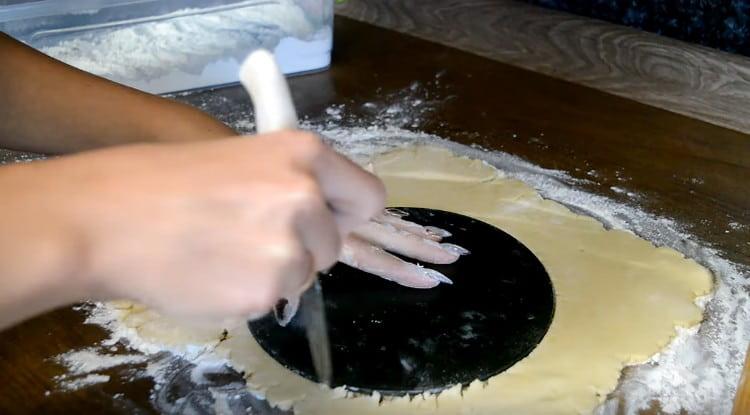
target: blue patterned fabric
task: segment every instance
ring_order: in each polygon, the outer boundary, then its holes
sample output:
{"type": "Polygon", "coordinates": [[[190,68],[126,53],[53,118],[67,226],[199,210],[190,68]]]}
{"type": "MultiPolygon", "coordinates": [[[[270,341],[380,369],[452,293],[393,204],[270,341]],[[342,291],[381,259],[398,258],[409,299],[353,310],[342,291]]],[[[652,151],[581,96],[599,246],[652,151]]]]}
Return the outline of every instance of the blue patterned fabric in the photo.
{"type": "Polygon", "coordinates": [[[528,0],[530,3],[638,28],[671,37],[727,51],[750,56],[750,0],[575,0],[528,0]]]}

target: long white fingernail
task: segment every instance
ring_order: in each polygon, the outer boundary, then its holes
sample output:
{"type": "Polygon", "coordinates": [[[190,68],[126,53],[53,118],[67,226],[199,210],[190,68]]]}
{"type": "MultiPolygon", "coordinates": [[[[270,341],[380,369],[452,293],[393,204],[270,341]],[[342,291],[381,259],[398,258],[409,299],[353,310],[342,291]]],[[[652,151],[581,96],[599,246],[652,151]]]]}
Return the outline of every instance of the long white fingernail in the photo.
{"type": "Polygon", "coordinates": [[[277,303],[273,311],[278,324],[283,327],[287,326],[292,319],[295,315],[299,306],[299,298],[294,298],[290,299],[282,298],[277,303]]]}
{"type": "Polygon", "coordinates": [[[390,216],[401,218],[405,216],[408,216],[408,213],[400,209],[394,208],[384,208],[384,213],[390,216]]]}
{"type": "Polygon", "coordinates": [[[424,226],[425,230],[429,233],[435,236],[437,236],[443,238],[453,236],[451,235],[453,234],[446,230],[433,226],[424,226]]]}
{"type": "Polygon", "coordinates": [[[446,250],[450,252],[454,253],[460,256],[469,254],[471,252],[466,249],[458,245],[457,245],[450,243],[440,243],[441,247],[446,250]]]}
{"type": "Polygon", "coordinates": [[[449,278],[443,274],[433,269],[425,268],[420,269],[424,275],[434,280],[447,284],[452,285],[453,281],[449,278]]]}

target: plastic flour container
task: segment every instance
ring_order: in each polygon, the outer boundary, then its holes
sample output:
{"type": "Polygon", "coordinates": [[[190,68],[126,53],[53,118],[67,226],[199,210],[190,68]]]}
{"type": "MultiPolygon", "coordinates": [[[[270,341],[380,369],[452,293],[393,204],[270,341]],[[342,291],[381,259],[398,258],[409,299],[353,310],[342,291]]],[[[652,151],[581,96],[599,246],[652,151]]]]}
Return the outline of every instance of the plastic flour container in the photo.
{"type": "Polygon", "coordinates": [[[248,1],[216,0],[53,0],[32,1],[23,0],[0,0],[0,30],[53,57],[85,71],[152,93],[164,93],[217,86],[237,82],[239,65],[250,51],[262,47],[273,51],[285,74],[294,74],[324,69],[329,66],[332,42],[333,0],[252,0],[248,1]]]}

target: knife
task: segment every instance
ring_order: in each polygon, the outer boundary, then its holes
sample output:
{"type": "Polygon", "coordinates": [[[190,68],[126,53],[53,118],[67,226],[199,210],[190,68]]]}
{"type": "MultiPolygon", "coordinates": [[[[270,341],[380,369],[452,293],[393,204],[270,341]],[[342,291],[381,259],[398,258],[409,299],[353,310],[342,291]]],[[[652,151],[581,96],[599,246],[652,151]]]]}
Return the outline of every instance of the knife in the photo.
{"type": "Polygon", "coordinates": [[[322,290],[319,278],[319,274],[310,287],[301,297],[299,311],[302,315],[308,340],[311,355],[313,363],[319,382],[330,386],[332,378],[332,364],[330,352],[330,347],[322,290]]]}
{"type": "MultiPolygon", "coordinates": [[[[240,80],[250,96],[255,110],[256,129],[258,133],[267,133],[284,129],[297,129],[298,125],[296,113],[287,83],[272,54],[266,50],[260,49],[251,53],[245,60],[240,69],[240,80]]],[[[331,386],[332,366],[323,295],[319,279],[320,273],[315,273],[311,286],[302,294],[298,311],[304,324],[313,363],[319,382],[331,386]]]]}

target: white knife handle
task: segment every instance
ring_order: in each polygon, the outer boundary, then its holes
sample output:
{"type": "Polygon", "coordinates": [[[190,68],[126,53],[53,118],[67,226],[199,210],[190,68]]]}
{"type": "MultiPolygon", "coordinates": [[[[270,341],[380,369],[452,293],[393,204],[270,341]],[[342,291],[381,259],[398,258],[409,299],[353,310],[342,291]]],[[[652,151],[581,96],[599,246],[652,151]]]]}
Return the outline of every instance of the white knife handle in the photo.
{"type": "Polygon", "coordinates": [[[245,60],[240,69],[240,81],[250,96],[255,110],[256,130],[259,134],[272,132],[284,129],[296,129],[298,125],[296,112],[286,80],[279,68],[272,53],[264,49],[260,49],[251,53],[245,60]]]}

